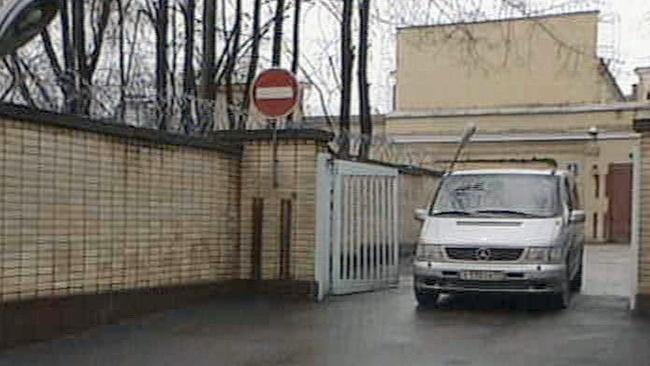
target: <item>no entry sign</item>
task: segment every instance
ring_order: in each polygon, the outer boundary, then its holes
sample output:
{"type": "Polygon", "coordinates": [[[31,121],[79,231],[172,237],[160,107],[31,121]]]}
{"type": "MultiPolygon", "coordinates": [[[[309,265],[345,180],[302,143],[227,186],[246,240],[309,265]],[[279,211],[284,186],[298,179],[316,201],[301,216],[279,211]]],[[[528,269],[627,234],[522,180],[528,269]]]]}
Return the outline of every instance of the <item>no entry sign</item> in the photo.
{"type": "Polygon", "coordinates": [[[268,118],[278,118],[286,116],[293,112],[297,105],[300,97],[300,86],[296,77],[290,71],[277,68],[266,70],[259,75],[255,81],[252,89],[254,105],[262,115],[268,118]]]}

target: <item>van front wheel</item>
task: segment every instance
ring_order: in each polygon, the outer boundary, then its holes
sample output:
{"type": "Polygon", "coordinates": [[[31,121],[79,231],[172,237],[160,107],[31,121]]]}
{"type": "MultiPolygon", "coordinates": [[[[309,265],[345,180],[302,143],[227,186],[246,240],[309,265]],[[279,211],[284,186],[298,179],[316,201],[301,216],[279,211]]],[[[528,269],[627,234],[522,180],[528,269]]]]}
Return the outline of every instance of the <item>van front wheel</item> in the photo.
{"type": "Polygon", "coordinates": [[[571,282],[569,278],[569,273],[568,269],[566,275],[561,285],[561,291],[553,294],[550,296],[551,306],[554,309],[566,309],[569,307],[572,293],[571,288],[571,282]]]}
{"type": "Polygon", "coordinates": [[[574,292],[580,292],[581,288],[582,288],[583,278],[583,265],[581,264],[579,269],[575,276],[571,281],[571,290],[574,292]]]}
{"type": "Polygon", "coordinates": [[[435,292],[426,291],[422,291],[415,288],[415,295],[417,302],[420,307],[424,307],[426,308],[430,307],[434,307],[437,303],[439,297],[439,293],[435,292]]]}

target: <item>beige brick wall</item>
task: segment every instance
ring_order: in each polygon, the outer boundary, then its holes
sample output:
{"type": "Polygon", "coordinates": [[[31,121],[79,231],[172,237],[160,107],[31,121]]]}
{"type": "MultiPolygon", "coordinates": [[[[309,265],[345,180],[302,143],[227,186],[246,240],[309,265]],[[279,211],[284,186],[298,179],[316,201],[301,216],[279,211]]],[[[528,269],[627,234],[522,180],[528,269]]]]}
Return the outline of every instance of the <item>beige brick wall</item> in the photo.
{"type": "Polygon", "coordinates": [[[601,131],[609,132],[616,131],[631,131],[632,120],[641,112],[635,110],[605,111],[577,113],[548,113],[530,114],[522,113],[494,114],[447,117],[429,116],[414,118],[405,118],[398,115],[387,122],[386,133],[390,135],[416,135],[447,136],[459,136],[468,122],[476,123],[479,134],[533,133],[563,133],[567,132],[586,133],[592,127],[596,127],[601,131]]]}
{"type": "Polygon", "coordinates": [[[234,278],[238,270],[239,221],[238,212],[239,162],[237,158],[214,150],[153,144],[141,141],[25,122],[0,121],[0,272],[0,301],[104,292],[117,290],[214,282],[234,278]]]}
{"type": "Polygon", "coordinates": [[[415,209],[427,209],[431,206],[434,194],[441,178],[425,175],[401,175],[400,198],[401,226],[401,244],[415,244],[419,237],[421,226],[421,222],[415,219],[415,209]]]}
{"type": "Polygon", "coordinates": [[[273,187],[273,144],[267,141],[247,144],[242,162],[241,227],[241,278],[250,279],[252,269],[251,252],[253,241],[253,199],[258,198],[264,199],[264,207],[262,257],[262,278],[266,280],[279,279],[280,251],[280,220],[281,200],[291,200],[293,208],[292,221],[290,272],[291,279],[303,281],[315,281],[314,262],[316,235],[316,200],[317,154],[324,151],[324,147],[312,141],[280,141],[278,148],[278,188],[273,187]]]}
{"type": "Polygon", "coordinates": [[[584,13],[502,21],[403,28],[398,33],[396,110],[421,110],[443,108],[460,108],[523,105],[596,103],[615,101],[620,99],[615,87],[606,74],[597,56],[598,13],[584,13]]]}

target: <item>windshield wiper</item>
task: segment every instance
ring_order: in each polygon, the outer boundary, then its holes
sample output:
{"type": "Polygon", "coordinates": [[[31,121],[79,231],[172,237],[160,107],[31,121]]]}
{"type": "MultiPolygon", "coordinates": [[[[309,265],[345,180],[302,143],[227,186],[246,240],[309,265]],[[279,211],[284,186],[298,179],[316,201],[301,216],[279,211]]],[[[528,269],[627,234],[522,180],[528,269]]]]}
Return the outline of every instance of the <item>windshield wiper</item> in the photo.
{"type": "Polygon", "coordinates": [[[477,213],[471,212],[459,210],[452,210],[448,211],[435,212],[432,216],[436,216],[455,215],[469,216],[473,216],[477,213]]]}
{"type": "Polygon", "coordinates": [[[479,214],[500,214],[515,215],[534,218],[543,218],[544,216],[525,212],[521,211],[504,209],[490,209],[486,210],[480,210],[476,212],[479,214]]]}

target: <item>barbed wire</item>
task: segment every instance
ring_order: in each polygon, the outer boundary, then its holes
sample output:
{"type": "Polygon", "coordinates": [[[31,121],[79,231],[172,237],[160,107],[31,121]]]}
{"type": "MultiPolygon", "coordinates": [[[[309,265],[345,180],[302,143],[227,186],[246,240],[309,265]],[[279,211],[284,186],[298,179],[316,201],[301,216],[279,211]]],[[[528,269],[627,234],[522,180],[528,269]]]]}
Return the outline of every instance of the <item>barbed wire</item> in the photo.
{"type": "MultiPolygon", "coordinates": [[[[43,82],[39,87],[46,90],[49,95],[45,97],[38,92],[36,87],[32,85],[31,105],[24,100],[17,91],[9,95],[5,101],[25,105],[42,110],[59,113],[69,113],[82,115],[94,120],[146,129],[161,130],[172,133],[188,136],[208,136],[213,132],[237,129],[244,130],[257,130],[268,129],[272,127],[271,121],[260,116],[252,109],[245,113],[239,104],[228,104],[224,95],[218,94],[215,100],[207,100],[185,95],[175,95],[161,100],[153,88],[139,87],[123,88],[119,86],[84,86],[77,92],[71,90],[67,91],[60,85],[54,82],[43,82]]],[[[438,159],[425,151],[419,150],[407,144],[398,144],[391,137],[381,134],[374,134],[371,139],[367,136],[353,132],[348,137],[351,156],[359,156],[363,144],[369,144],[370,158],[394,164],[418,167],[433,167],[438,159]]],[[[316,129],[331,132],[334,136],[329,148],[337,154],[341,145],[342,137],[336,124],[329,117],[305,117],[299,112],[291,119],[280,119],[276,125],[279,130],[293,130],[316,129]]],[[[359,123],[358,118],[352,118],[351,123],[353,131],[358,131],[359,123]]],[[[376,126],[376,130],[381,131],[380,126],[376,126]]]]}
{"type": "MultiPolygon", "coordinates": [[[[348,140],[350,148],[349,154],[354,157],[359,157],[362,145],[369,143],[369,159],[404,166],[437,170],[444,169],[445,161],[451,157],[446,156],[442,156],[430,150],[421,148],[411,144],[405,144],[396,142],[393,138],[387,135],[374,135],[371,139],[367,136],[354,133],[349,136],[348,140]]],[[[330,144],[330,148],[334,151],[338,151],[343,141],[343,136],[337,135],[330,144]]]]}

